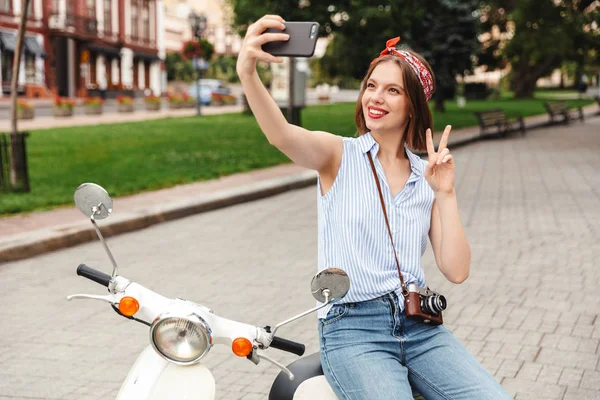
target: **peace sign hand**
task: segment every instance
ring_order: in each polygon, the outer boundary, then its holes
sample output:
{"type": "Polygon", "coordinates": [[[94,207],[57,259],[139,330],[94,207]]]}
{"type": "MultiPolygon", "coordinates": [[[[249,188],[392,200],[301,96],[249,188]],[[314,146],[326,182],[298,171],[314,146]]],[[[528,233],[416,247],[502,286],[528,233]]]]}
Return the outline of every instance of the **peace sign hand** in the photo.
{"type": "Polygon", "coordinates": [[[448,194],[452,193],[454,189],[455,173],[453,158],[447,147],[448,139],[451,130],[451,126],[447,125],[444,131],[436,153],[434,146],[431,128],[426,130],[426,140],[428,156],[428,163],[425,170],[425,178],[435,193],[448,194]]]}

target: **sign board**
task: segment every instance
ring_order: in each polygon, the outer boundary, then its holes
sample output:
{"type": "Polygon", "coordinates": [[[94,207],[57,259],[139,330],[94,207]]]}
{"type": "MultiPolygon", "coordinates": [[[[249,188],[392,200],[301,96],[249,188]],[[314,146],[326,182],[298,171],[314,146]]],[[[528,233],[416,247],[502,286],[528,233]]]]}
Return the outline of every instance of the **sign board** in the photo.
{"type": "Polygon", "coordinates": [[[90,55],[90,54],[89,50],[83,50],[81,54],[81,63],[88,63],[90,55]]]}

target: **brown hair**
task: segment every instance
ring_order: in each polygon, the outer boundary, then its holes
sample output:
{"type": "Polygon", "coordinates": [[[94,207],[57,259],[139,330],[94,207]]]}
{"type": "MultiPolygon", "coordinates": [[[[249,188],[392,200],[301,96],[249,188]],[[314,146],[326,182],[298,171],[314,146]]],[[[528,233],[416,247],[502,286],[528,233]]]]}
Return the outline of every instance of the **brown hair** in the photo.
{"type": "MultiPolygon", "coordinates": [[[[393,55],[385,55],[372,64],[362,82],[360,92],[355,111],[355,122],[359,136],[369,131],[364,116],[362,104],[362,98],[367,86],[366,84],[376,66],[383,62],[392,61],[396,63],[401,69],[404,82],[405,95],[409,98],[409,115],[413,115],[409,120],[403,139],[402,146],[405,142],[410,149],[418,151],[426,151],[426,131],[428,128],[433,129],[433,118],[427,103],[423,88],[416,74],[407,62],[399,56],[393,55]]],[[[410,53],[421,61],[426,67],[431,74],[435,83],[435,78],[430,66],[424,58],[416,53],[410,51],[410,53]]]]}

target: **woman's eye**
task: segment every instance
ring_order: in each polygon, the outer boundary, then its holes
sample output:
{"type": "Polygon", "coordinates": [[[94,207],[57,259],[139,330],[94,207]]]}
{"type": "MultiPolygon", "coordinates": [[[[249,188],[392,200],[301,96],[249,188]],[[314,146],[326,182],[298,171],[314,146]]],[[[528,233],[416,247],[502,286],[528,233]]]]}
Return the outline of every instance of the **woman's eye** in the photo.
{"type": "Polygon", "coordinates": [[[376,86],[372,83],[368,83],[367,86],[369,88],[375,87],[376,86]]]}
{"type": "Polygon", "coordinates": [[[398,89],[392,88],[389,90],[393,93],[400,93],[398,89]]]}

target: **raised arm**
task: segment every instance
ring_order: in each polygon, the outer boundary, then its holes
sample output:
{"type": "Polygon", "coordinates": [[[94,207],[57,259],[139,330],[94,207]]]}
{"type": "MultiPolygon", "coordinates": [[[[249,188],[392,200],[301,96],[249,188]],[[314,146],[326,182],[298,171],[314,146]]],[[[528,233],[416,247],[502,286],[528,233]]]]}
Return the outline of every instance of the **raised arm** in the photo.
{"type": "Polygon", "coordinates": [[[281,17],[273,15],[266,15],[249,27],[238,56],[236,69],[241,81],[248,103],[261,129],[270,143],[276,147],[296,163],[310,169],[316,170],[323,174],[337,173],[342,154],[342,138],[323,131],[310,131],[288,123],[277,105],[261,82],[256,69],[257,60],[281,63],[282,59],[262,51],[262,44],[272,41],[284,41],[290,39],[286,33],[263,33],[267,28],[284,29],[284,21],[281,17]]]}

